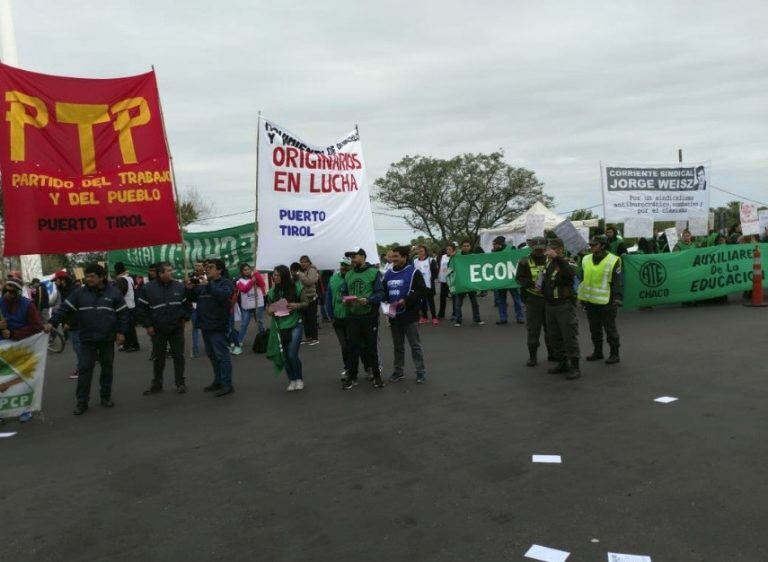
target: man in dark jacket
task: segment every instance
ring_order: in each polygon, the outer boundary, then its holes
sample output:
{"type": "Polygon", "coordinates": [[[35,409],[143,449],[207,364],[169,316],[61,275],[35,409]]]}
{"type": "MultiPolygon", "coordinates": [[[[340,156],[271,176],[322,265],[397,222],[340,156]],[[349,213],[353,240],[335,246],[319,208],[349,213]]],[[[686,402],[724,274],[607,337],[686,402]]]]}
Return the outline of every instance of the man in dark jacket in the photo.
{"type": "Polygon", "coordinates": [[[532,253],[519,261],[516,273],[516,278],[521,287],[526,309],[527,337],[527,342],[529,353],[529,359],[526,364],[531,367],[536,366],[538,362],[537,351],[540,344],[540,336],[543,328],[545,343],[550,359],[560,360],[553,356],[548,335],[546,321],[546,303],[542,289],[545,270],[549,262],[545,252],[547,245],[545,237],[535,237],[527,241],[532,253]]]}
{"type": "Polygon", "coordinates": [[[404,378],[405,347],[405,337],[408,341],[417,375],[417,384],[426,382],[426,373],[422,346],[419,331],[419,302],[427,293],[427,288],[421,272],[408,262],[409,248],[402,246],[393,249],[390,254],[391,268],[385,273],[383,282],[385,291],[384,302],[390,306],[390,327],[394,350],[394,371],[390,378],[390,382],[398,382],[404,378]]]}
{"type": "Polygon", "coordinates": [[[341,291],[342,297],[348,312],[346,321],[349,358],[348,373],[343,385],[344,390],[350,390],[357,385],[357,378],[360,356],[365,353],[365,364],[370,365],[372,369],[374,387],[379,388],[383,387],[378,350],[378,321],[379,307],[384,295],[381,272],[366,261],[366,252],[362,247],[344,254],[352,260],[353,268],[346,274],[341,291]]]}
{"type": "Polygon", "coordinates": [[[125,335],[129,325],[129,313],[122,295],[116,287],[106,284],[106,270],[99,264],[89,264],[85,269],[85,285],[74,291],[52,317],[50,324],[46,324],[46,332],[62,323],[71,325],[74,319],[79,328],[80,346],[79,376],[76,393],[77,404],[73,415],[82,415],[88,408],[92,377],[97,358],[101,365],[100,384],[101,405],[110,408],[115,405],[111,399],[115,340],[121,346],[125,341],[125,335]]]}
{"type": "Polygon", "coordinates": [[[32,300],[22,296],[23,286],[21,279],[11,277],[7,279],[2,288],[2,297],[0,297],[0,339],[19,341],[42,331],[43,327],[38,308],[32,300]]]}
{"type": "Polygon", "coordinates": [[[228,277],[224,276],[225,264],[221,259],[210,259],[205,262],[206,279],[194,286],[189,279],[186,280],[190,299],[197,302],[197,320],[202,333],[206,351],[214,371],[214,381],[203,389],[207,392],[215,392],[214,396],[220,397],[234,392],[232,377],[232,366],[227,334],[232,296],[235,290],[234,283],[228,277]]]}
{"type": "Polygon", "coordinates": [[[182,283],[173,279],[173,268],[169,262],[159,262],[156,267],[157,275],[156,279],[146,284],[138,297],[136,309],[138,323],[146,328],[148,335],[152,338],[154,363],[153,378],[150,388],[144,392],[145,396],[163,391],[163,374],[165,366],[167,348],[169,344],[174,366],[174,376],[177,394],[186,393],[184,373],[185,362],[184,357],[185,340],[184,335],[184,323],[191,318],[192,307],[187,298],[185,287],[182,283]]]}
{"type": "Polygon", "coordinates": [[[567,379],[577,379],[580,375],[579,361],[580,353],[578,338],[578,320],[576,312],[576,295],[574,289],[575,266],[564,257],[564,250],[562,241],[558,239],[550,239],[546,253],[549,261],[544,274],[542,290],[546,303],[546,322],[554,355],[559,358],[559,364],[547,371],[551,374],[565,374],[567,379]]]}

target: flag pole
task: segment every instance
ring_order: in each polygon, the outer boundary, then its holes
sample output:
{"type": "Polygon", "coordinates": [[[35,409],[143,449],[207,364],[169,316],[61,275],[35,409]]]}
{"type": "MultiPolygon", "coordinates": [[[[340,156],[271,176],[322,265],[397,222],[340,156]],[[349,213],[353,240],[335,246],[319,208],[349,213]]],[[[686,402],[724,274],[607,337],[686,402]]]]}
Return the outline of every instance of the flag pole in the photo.
{"type": "Polygon", "coordinates": [[[258,203],[259,181],[259,169],[260,147],[260,134],[262,115],[261,109],[259,110],[257,120],[256,157],[256,181],[254,219],[254,237],[253,250],[254,262],[253,267],[256,271],[256,258],[258,246],[258,203]]]}
{"type": "MultiPolygon", "coordinates": [[[[171,181],[175,202],[177,223],[181,236],[181,246],[183,257],[183,279],[186,279],[189,272],[189,257],[187,253],[187,248],[181,218],[181,202],[178,194],[173,157],[171,152],[167,135],[162,106],[162,102],[158,92],[158,104],[161,122],[166,149],[168,155],[171,174],[171,181]]],[[[152,64],[152,71],[155,72],[155,68],[152,64]]],[[[155,75],[156,84],[157,79],[155,75]]]]}

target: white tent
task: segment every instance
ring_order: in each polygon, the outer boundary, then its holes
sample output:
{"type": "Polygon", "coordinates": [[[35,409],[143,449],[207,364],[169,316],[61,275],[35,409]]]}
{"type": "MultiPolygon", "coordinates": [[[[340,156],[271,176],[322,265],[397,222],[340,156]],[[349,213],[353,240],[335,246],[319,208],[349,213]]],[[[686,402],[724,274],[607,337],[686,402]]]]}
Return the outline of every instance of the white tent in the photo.
{"type": "MultiPolygon", "coordinates": [[[[544,229],[550,231],[567,218],[556,214],[542,203],[537,201],[533,206],[510,222],[495,228],[489,229],[480,229],[479,233],[480,239],[480,245],[484,251],[488,252],[492,250],[492,243],[493,239],[499,236],[504,236],[508,244],[517,246],[525,242],[526,218],[529,215],[542,215],[545,217],[544,222],[544,229]]],[[[598,219],[592,219],[588,220],[582,220],[572,221],[577,228],[582,227],[588,228],[598,226],[598,219]]]]}

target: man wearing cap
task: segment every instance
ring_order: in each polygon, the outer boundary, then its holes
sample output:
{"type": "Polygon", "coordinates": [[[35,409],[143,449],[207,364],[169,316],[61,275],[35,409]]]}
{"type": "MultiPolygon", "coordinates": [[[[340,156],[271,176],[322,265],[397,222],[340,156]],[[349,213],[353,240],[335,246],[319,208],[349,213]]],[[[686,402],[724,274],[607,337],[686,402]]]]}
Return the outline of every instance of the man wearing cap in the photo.
{"type": "Polygon", "coordinates": [[[21,340],[43,331],[43,326],[38,309],[30,299],[23,296],[23,282],[17,278],[10,278],[4,283],[0,300],[0,340],[21,340]]]}
{"type": "Polygon", "coordinates": [[[608,242],[604,236],[595,236],[590,241],[591,253],[583,258],[579,276],[582,280],[578,290],[578,299],[584,303],[587,313],[592,341],[594,345],[594,352],[586,358],[588,362],[603,359],[603,330],[605,331],[611,354],[606,360],[607,364],[619,363],[619,336],[616,326],[616,318],[618,307],[622,305],[623,293],[621,262],[619,257],[607,251],[608,242]]]}
{"type": "Polygon", "coordinates": [[[347,308],[343,301],[343,296],[341,290],[345,277],[351,266],[351,259],[346,256],[340,259],[339,270],[332,275],[328,283],[327,295],[325,301],[325,309],[328,316],[332,321],[334,330],[340,345],[343,363],[342,378],[346,378],[349,368],[349,354],[347,338],[347,327],[346,322],[347,312],[347,308]]]}
{"type": "Polygon", "coordinates": [[[546,323],[545,298],[542,290],[545,270],[550,262],[545,254],[546,240],[542,237],[536,237],[527,241],[532,251],[530,255],[521,259],[518,264],[516,278],[521,287],[526,311],[527,342],[529,353],[529,359],[526,364],[531,367],[537,365],[537,351],[540,344],[540,335],[543,327],[545,344],[547,348],[550,360],[555,358],[552,353],[546,323]]]}
{"type": "MultiPolygon", "coordinates": [[[[498,289],[494,290],[494,299],[496,307],[498,308],[499,320],[496,325],[506,325],[508,321],[507,301],[506,296],[508,290],[511,293],[512,297],[516,320],[518,324],[524,323],[523,307],[519,289],[518,288],[498,289]]],[[[492,252],[499,252],[503,251],[507,248],[506,239],[502,236],[497,236],[492,243],[492,252]]]]}
{"type": "Polygon", "coordinates": [[[347,339],[349,356],[348,373],[343,385],[344,390],[350,390],[357,385],[358,366],[361,355],[365,356],[364,362],[372,368],[374,388],[383,388],[378,350],[378,316],[379,306],[384,296],[381,272],[366,261],[366,251],[362,248],[357,248],[344,256],[351,257],[353,268],[347,272],[341,290],[342,298],[347,308],[347,339]]]}
{"type": "Polygon", "coordinates": [[[553,354],[559,360],[558,365],[548,370],[550,374],[564,373],[567,379],[575,379],[580,377],[580,371],[579,362],[580,352],[578,340],[578,319],[576,313],[576,297],[574,289],[575,266],[565,258],[563,244],[560,239],[551,239],[548,244],[546,255],[549,262],[543,275],[542,291],[546,304],[546,322],[553,354]]]}

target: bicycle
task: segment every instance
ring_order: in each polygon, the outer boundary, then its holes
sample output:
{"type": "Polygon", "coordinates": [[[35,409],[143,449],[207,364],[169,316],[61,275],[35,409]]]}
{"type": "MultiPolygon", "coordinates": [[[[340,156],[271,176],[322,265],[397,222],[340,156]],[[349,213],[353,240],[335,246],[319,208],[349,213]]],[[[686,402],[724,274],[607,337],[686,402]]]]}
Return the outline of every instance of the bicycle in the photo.
{"type": "Polygon", "coordinates": [[[67,339],[63,332],[61,328],[52,329],[49,335],[48,344],[47,348],[49,352],[58,354],[63,352],[65,348],[67,339]]]}

